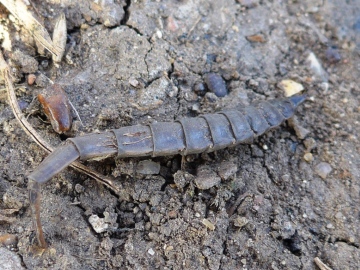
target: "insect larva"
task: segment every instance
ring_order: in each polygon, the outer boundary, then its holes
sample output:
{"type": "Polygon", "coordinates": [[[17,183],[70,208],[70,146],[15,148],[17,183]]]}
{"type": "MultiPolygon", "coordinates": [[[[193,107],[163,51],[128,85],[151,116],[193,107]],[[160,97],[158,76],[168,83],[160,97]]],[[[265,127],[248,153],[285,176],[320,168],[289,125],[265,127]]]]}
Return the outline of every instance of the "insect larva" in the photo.
{"type": "Polygon", "coordinates": [[[254,138],[279,125],[287,119],[294,115],[297,106],[305,100],[305,94],[288,98],[261,102],[238,110],[223,111],[215,114],[207,114],[194,118],[184,118],[174,122],[159,122],[146,125],[129,126],[107,132],[82,136],[68,139],[66,143],[52,153],[29,175],[29,179],[39,183],[45,182],[64,169],[76,160],[100,159],[116,155],[120,157],[161,156],[180,154],[184,155],[209,152],[244,143],[250,143],[254,138]]]}

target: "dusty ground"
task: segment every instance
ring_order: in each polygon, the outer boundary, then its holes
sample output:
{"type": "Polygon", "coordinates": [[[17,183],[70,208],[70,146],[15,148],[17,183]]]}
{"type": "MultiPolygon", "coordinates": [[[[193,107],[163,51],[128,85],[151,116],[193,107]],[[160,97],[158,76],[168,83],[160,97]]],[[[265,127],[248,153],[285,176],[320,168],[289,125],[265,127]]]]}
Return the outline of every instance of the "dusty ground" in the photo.
{"type": "MultiPolygon", "coordinates": [[[[359,210],[360,196],[360,106],[359,102],[360,68],[360,1],[327,1],[208,1],[204,0],[162,1],[99,1],[98,5],[91,1],[33,1],[49,32],[53,30],[54,20],[60,9],[65,11],[69,35],[66,55],[59,68],[54,67],[50,55],[39,56],[35,44],[26,44],[20,37],[25,34],[4,12],[1,23],[11,33],[12,49],[34,58],[28,63],[23,56],[11,62],[18,83],[26,85],[28,90],[20,92],[18,96],[32,125],[55,146],[69,136],[135,124],[145,124],[154,121],[170,121],[183,116],[191,116],[249,103],[254,100],[270,99],[284,95],[277,85],[282,79],[291,79],[304,85],[310,98],[298,111],[292,124],[286,124],[258,139],[252,144],[204,155],[187,157],[184,171],[180,171],[181,160],[180,156],[152,159],[161,166],[158,175],[143,175],[138,172],[140,159],[109,159],[88,164],[101,172],[115,177],[122,192],[119,196],[87,177],[68,168],[43,187],[42,220],[50,248],[41,256],[34,256],[33,249],[35,242],[27,194],[27,175],[47,156],[19,127],[4,98],[0,104],[0,234],[13,234],[19,238],[1,249],[0,260],[10,262],[16,270],[19,264],[30,269],[318,269],[313,260],[316,256],[333,269],[360,269],[360,214],[359,210]],[[40,73],[63,86],[82,119],[84,127],[77,122],[68,136],[56,135],[33,99],[45,86],[40,73]],[[225,79],[229,94],[222,98],[200,92],[204,74],[210,72],[217,73],[225,79]],[[220,183],[206,190],[199,190],[194,181],[199,168],[213,171],[212,176],[225,175],[220,183]],[[88,220],[92,214],[106,221],[109,226],[105,232],[97,234],[88,220]],[[319,59],[324,70],[321,76],[315,73],[306,60],[311,52],[319,59]],[[28,73],[35,73],[39,79],[33,87],[25,84],[28,73]],[[327,175],[319,176],[323,170],[320,164],[333,170],[327,175]],[[259,42],[251,41],[245,37],[261,34],[259,42]],[[17,209],[13,214],[5,209],[17,209]],[[204,218],[210,223],[205,227],[204,218]]],[[[14,58],[10,52],[4,52],[7,59],[14,58]]]]}

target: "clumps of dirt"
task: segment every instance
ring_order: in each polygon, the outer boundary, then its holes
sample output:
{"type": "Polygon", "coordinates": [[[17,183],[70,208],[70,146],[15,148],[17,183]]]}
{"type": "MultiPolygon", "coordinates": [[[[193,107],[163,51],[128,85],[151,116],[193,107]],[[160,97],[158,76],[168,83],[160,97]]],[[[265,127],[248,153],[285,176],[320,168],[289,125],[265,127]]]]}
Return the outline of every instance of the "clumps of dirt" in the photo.
{"type": "MultiPolygon", "coordinates": [[[[125,1],[101,1],[95,4],[85,0],[73,4],[62,1],[60,5],[44,1],[36,7],[45,20],[45,26],[51,31],[56,13],[63,10],[67,16],[69,40],[65,58],[58,69],[53,65],[48,55],[39,56],[35,45],[27,38],[17,39],[22,33],[9,19],[3,19],[4,29],[14,29],[13,46],[20,48],[11,64],[17,82],[25,83],[28,73],[36,74],[36,80],[23,91],[18,91],[19,98],[32,108],[31,100],[48,82],[48,78],[62,85],[82,119],[83,127],[78,120],[68,136],[113,129],[126,125],[151,123],[155,121],[172,121],[186,116],[191,117],[228,108],[240,108],[254,101],[271,99],[283,95],[278,82],[291,80],[305,88],[309,99],[299,108],[294,120],[258,138],[251,144],[200,155],[133,159],[108,158],[100,162],[91,161],[86,163],[102,173],[115,177],[120,193],[116,194],[84,176],[69,170],[62,173],[44,186],[42,192],[42,219],[46,238],[50,248],[39,256],[34,247],[36,241],[27,197],[26,176],[45,156],[20,129],[4,101],[0,106],[0,205],[1,235],[15,235],[19,241],[1,253],[0,260],[10,255],[13,267],[85,269],[92,268],[115,269],[133,268],[239,269],[312,269],[316,267],[313,261],[317,256],[331,268],[359,269],[359,160],[359,77],[356,69],[360,45],[357,7],[350,3],[309,1],[283,4],[261,1],[125,1]],[[308,64],[310,56],[321,68],[316,70],[308,64]],[[215,84],[206,79],[209,73],[216,77],[215,84]],[[32,46],[21,44],[28,40],[32,46]]],[[[43,119],[37,108],[28,117],[33,126],[55,145],[65,137],[59,137],[43,119]]]]}

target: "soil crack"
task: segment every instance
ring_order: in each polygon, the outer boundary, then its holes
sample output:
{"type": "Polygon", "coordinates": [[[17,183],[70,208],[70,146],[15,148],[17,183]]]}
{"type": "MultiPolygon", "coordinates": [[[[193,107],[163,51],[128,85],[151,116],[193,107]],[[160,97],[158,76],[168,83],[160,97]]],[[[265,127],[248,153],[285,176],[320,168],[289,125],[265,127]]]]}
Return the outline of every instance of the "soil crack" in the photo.
{"type": "Polygon", "coordinates": [[[126,24],[128,21],[130,16],[130,12],[129,9],[131,5],[131,0],[125,0],[126,4],[123,9],[124,9],[125,14],[124,15],[123,19],[121,20],[120,25],[126,25],[126,24]]]}

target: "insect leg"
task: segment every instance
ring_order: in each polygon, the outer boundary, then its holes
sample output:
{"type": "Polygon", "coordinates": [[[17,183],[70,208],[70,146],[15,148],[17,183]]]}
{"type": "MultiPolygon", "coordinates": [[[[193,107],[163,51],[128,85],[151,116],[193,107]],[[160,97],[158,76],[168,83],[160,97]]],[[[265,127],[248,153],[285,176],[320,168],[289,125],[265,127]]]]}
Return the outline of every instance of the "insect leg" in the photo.
{"type": "Polygon", "coordinates": [[[47,248],[47,244],[45,240],[40,218],[41,196],[41,184],[32,180],[29,180],[28,185],[29,192],[30,206],[33,217],[33,225],[35,229],[37,240],[40,247],[40,248],[45,249],[47,248]]]}

